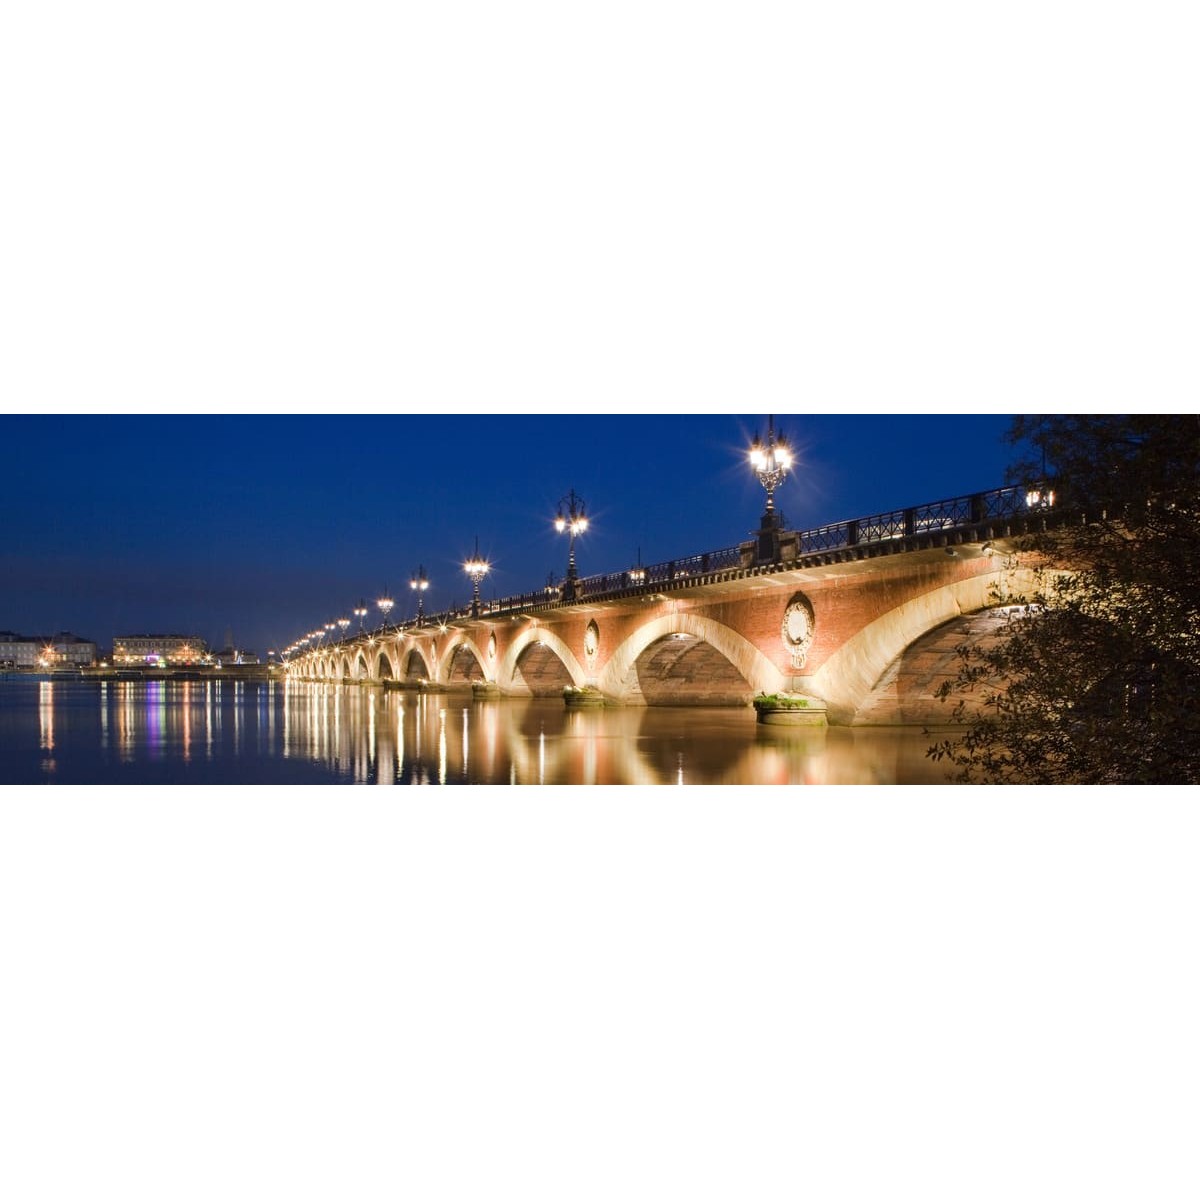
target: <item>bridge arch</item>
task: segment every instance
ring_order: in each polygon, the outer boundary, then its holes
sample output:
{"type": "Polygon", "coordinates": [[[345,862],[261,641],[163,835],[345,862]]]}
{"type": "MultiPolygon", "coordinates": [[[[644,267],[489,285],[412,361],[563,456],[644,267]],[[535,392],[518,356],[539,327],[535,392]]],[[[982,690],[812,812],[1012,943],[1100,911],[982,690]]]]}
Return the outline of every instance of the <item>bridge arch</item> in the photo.
{"type": "Polygon", "coordinates": [[[402,651],[400,658],[401,667],[398,678],[411,682],[433,679],[436,673],[436,668],[431,661],[425,647],[419,642],[411,645],[402,651]]]}
{"type": "Polygon", "coordinates": [[[831,723],[852,724],[860,708],[885,681],[885,676],[905,651],[925,635],[956,618],[995,607],[997,589],[1004,593],[1032,592],[1035,588],[1032,573],[1024,569],[1008,570],[999,562],[995,570],[966,579],[955,581],[925,593],[879,617],[844,642],[813,675],[803,680],[803,687],[827,702],[831,723]]]}
{"type": "Polygon", "coordinates": [[[399,676],[391,655],[385,646],[380,646],[376,652],[375,661],[375,668],[371,676],[377,680],[393,679],[399,676]]]}
{"type": "Polygon", "coordinates": [[[483,654],[470,636],[460,630],[455,632],[441,649],[437,668],[436,681],[443,683],[462,683],[477,679],[488,679],[489,675],[483,654]]]}
{"type": "Polygon", "coordinates": [[[1010,610],[1000,606],[954,617],[922,635],[900,652],[856,709],[854,725],[938,726],[947,724],[957,701],[961,698],[969,712],[981,712],[992,687],[984,686],[948,702],[940,701],[935,694],[942,683],[957,677],[960,661],[957,650],[967,641],[981,647],[1001,633],[1010,610]]]}
{"type": "Polygon", "coordinates": [[[640,627],[616,649],[602,673],[599,683],[600,690],[615,699],[626,700],[639,690],[635,665],[644,652],[657,642],[674,635],[684,635],[706,643],[727,660],[742,678],[751,694],[777,692],[786,685],[778,667],[748,640],[731,628],[712,619],[688,612],[675,612],[653,619],[640,627]]]}
{"type": "Polygon", "coordinates": [[[566,685],[583,686],[586,681],[586,675],[577,658],[561,638],[543,626],[529,626],[513,639],[503,657],[497,672],[497,681],[507,690],[537,692],[538,686],[524,679],[521,668],[521,662],[528,654],[537,653],[535,649],[539,644],[545,648],[545,653],[554,655],[565,672],[565,683],[561,682],[564,677],[558,676],[555,682],[559,688],[566,685]]]}
{"type": "Polygon", "coordinates": [[[352,662],[351,671],[351,678],[357,681],[370,678],[370,668],[366,656],[366,651],[360,648],[356,651],[352,662]]]}

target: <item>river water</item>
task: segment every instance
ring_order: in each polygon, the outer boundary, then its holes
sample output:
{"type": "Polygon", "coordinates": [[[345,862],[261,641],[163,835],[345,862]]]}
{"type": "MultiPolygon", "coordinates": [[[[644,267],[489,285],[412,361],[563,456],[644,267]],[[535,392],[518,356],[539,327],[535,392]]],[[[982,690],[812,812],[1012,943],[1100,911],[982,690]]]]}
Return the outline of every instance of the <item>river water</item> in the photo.
{"type": "Polygon", "coordinates": [[[750,709],[650,708],[567,711],[560,699],[472,701],[469,696],[399,692],[320,684],[205,681],[44,681],[11,678],[0,680],[0,783],[121,784],[333,783],[394,784],[847,784],[944,783],[945,769],[924,757],[929,738],[918,729],[782,729],[758,725],[750,709]]]}

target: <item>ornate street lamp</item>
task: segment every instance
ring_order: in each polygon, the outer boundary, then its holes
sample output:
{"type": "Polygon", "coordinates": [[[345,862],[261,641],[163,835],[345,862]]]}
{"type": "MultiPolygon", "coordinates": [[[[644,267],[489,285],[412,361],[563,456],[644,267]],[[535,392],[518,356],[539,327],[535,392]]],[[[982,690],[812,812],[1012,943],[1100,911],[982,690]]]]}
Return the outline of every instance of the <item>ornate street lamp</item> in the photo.
{"type": "Polygon", "coordinates": [[[337,624],[341,632],[341,640],[344,640],[346,636],[346,631],[351,623],[350,619],[347,617],[342,617],[337,620],[337,624]]]}
{"type": "Polygon", "coordinates": [[[473,586],[473,597],[471,609],[471,618],[478,618],[480,614],[480,581],[487,573],[490,567],[489,563],[480,557],[478,549],[478,540],[476,536],[475,543],[475,552],[473,557],[464,563],[464,570],[472,580],[473,586]]]}
{"type": "Polygon", "coordinates": [[[767,445],[764,447],[756,432],[749,454],[751,465],[767,493],[767,502],[763,520],[763,528],[780,528],[780,519],[774,503],[774,492],[782,483],[793,464],[793,457],[783,434],[775,435],[774,418],[770,415],[767,445]]]}
{"type": "Polygon", "coordinates": [[[1027,489],[1025,498],[1026,506],[1030,509],[1047,509],[1053,507],[1055,500],[1055,494],[1050,485],[1046,469],[1046,456],[1044,446],[1042,452],[1041,474],[1038,480],[1027,489]]]}
{"type": "Polygon", "coordinates": [[[421,627],[423,623],[423,600],[424,592],[429,588],[429,581],[426,575],[425,568],[421,565],[411,579],[410,585],[417,595],[417,626],[421,627]]]}
{"type": "Polygon", "coordinates": [[[353,610],[353,614],[358,618],[361,633],[364,620],[368,613],[368,609],[364,599],[360,599],[357,607],[353,610]]]}
{"type": "Polygon", "coordinates": [[[782,518],[774,504],[774,492],[784,481],[795,460],[783,434],[776,435],[773,414],[769,419],[768,438],[765,447],[756,433],[749,452],[750,464],[767,494],[767,502],[760,526],[758,558],[773,560],[779,556],[779,534],[782,529],[782,518]]]}
{"type": "Polygon", "coordinates": [[[394,605],[394,601],[389,595],[385,585],[385,591],[383,596],[376,602],[378,607],[383,615],[383,624],[386,625],[387,619],[394,605]]]}
{"type": "Polygon", "coordinates": [[[589,525],[583,499],[577,496],[573,490],[559,501],[555,527],[558,532],[569,532],[569,553],[567,574],[563,584],[562,597],[564,601],[572,602],[577,598],[578,578],[575,554],[575,537],[586,531],[589,525]]]}
{"type": "Polygon", "coordinates": [[[635,585],[642,585],[645,581],[646,573],[641,560],[640,546],[639,545],[636,565],[629,570],[628,575],[630,582],[635,585]]]}

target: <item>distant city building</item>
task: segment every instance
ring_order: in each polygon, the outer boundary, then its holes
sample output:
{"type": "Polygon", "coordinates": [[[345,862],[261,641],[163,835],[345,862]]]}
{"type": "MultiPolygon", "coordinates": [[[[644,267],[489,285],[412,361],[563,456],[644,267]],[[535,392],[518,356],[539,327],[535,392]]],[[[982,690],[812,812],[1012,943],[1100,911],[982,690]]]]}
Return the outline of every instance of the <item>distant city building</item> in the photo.
{"type": "Polygon", "coordinates": [[[231,627],[227,627],[225,634],[224,647],[216,655],[217,660],[222,666],[245,665],[257,665],[260,661],[254,651],[236,648],[231,627]]]}
{"type": "Polygon", "coordinates": [[[257,654],[251,650],[240,650],[229,645],[216,654],[217,661],[224,666],[241,665],[256,665],[260,662],[257,654]]]}
{"type": "Polygon", "coordinates": [[[198,663],[208,657],[208,648],[203,638],[193,635],[165,634],[139,634],[113,637],[113,662],[115,666],[136,665],[154,665],[161,662],[171,665],[184,665],[198,663]]]}
{"type": "Polygon", "coordinates": [[[0,668],[40,670],[67,667],[92,665],[96,658],[96,643],[67,632],[62,632],[52,635],[24,635],[8,631],[0,631],[0,668]]]}

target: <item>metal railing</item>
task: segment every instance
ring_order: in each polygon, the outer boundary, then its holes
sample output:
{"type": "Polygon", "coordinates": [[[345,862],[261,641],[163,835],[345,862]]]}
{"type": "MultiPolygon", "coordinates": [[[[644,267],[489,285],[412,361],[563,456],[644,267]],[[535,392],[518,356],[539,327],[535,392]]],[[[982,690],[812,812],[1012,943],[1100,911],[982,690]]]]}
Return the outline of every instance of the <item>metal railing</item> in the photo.
{"type": "Polygon", "coordinates": [[[839,550],[865,544],[893,541],[976,526],[992,521],[1008,520],[1027,512],[1026,489],[1019,487],[1008,487],[839,523],[800,533],[798,549],[801,555],[839,550]]]}
{"type": "MultiPolygon", "coordinates": [[[[783,540],[795,539],[797,558],[917,538],[1009,521],[1031,513],[1033,506],[1024,487],[1012,486],[855,519],[804,531],[783,531],[783,540]]],[[[575,603],[591,602],[677,586],[683,581],[738,573],[768,565],[755,560],[753,550],[744,550],[744,544],[625,570],[584,577],[577,581],[575,603]]],[[[479,615],[493,617],[514,615],[567,605],[557,587],[481,602],[479,615]]],[[[419,626],[415,618],[326,645],[324,649],[357,644],[365,637],[409,632],[419,626]]],[[[471,616],[471,606],[467,604],[425,616],[421,626],[437,628],[471,616]]]]}

